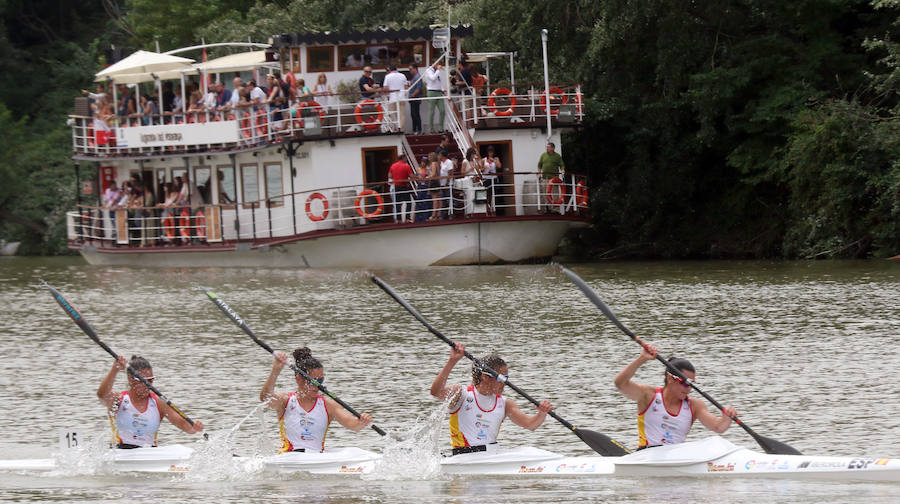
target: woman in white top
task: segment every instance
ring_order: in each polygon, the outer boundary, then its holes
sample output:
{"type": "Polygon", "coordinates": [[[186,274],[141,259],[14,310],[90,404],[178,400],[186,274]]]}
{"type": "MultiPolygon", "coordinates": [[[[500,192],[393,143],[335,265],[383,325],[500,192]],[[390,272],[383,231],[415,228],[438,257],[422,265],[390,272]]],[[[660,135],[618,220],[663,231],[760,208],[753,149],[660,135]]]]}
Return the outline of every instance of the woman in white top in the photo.
{"type": "Polygon", "coordinates": [[[260,393],[260,401],[266,401],[268,406],[278,413],[282,447],[279,453],[294,451],[324,451],[325,438],[330,422],[336,420],[345,427],[357,432],[372,423],[372,417],[365,412],[357,418],[332,399],[319,394],[317,385],[324,381],[324,370],[320,361],[313,357],[307,347],[296,349],[293,353],[296,368],[307,374],[314,381],[308,381],[299,374],[295,375],[296,391],[290,392],[275,392],[274,388],[278,376],[287,363],[287,355],[282,352],[275,352],[275,357],[271,371],[260,393]]]}
{"type": "Polygon", "coordinates": [[[195,421],[192,425],[146,387],[141,381],[134,377],[132,373],[138,373],[151,384],[154,380],[153,371],[149,362],[142,357],[132,356],[130,363],[124,356],[119,356],[99,386],[97,396],[107,409],[113,431],[113,442],[117,448],[126,449],[157,445],[157,433],[162,418],[166,418],[171,423],[186,433],[193,434],[203,430],[202,421],[195,421]],[[128,369],[128,390],[117,393],[112,390],[119,371],[128,369]]]}
{"type": "Polygon", "coordinates": [[[331,104],[331,97],[333,92],[330,86],[327,82],[327,77],[324,72],[318,75],[316,84],[315,84],[313,92],[315,96],[315,101],[325,108],[329,108],[331,104]]]}
{"type": "Polygon", "coordinates": [[[489,214],[493,214],[494,210],[494,191],[493,186],[498,178],[496,174],[502,169],[501,161],[495,155],[495,151],[493,146],[488,146],[486,156],[483,161],[482,180],[487,191],[488,207],[489,214]]]}

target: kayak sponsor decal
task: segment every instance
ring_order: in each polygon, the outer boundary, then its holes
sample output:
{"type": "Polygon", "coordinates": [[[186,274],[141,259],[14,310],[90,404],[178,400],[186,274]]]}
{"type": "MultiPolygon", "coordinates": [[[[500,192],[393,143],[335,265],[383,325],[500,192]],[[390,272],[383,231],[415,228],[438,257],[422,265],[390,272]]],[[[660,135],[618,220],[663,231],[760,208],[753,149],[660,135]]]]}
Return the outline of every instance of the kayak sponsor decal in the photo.
{"type": "Polygon", "coordinates": [[[544,466],[533,467],[529,467],[522,465],[524,466],[521,466],[518,472],[521,473],[542,473],[544,470],[544,466]]]}
{"type": "Polygon", "coordinates": [[[715,464],[711,462],[707,462],[707,472],[733,472],[735,467],[734,463],[722,464],[715,464]]]}
{"type": "Polygon", "coordinates": [[[875,465],[887,465],[890,460],[890,459],[885,458],[883,459],[878,459],[875,463],[875,465]]]}
{"type": "Polygon", "coordinates": [[[591,473],[596,472],[596,468],[595,464],[583,463],[579,465],[568,465],[564,463],[557,466],[555,470],[558,473],[591,473]]]}
{"type": "Polygon", "coordinates": [[[786,470],[790,469],[790,464],[788,459],[782,460],[776,458],[770,461],[762,460],[758,461],[754,459],[747,461],[744,465],[745,470],[750,471],[763,471],[786,470]]]}
{"type": "Polygon", "coordinates": [[[871,464],[876,462],[875,459],[852,459],[847,466],[848,469],[865,469],[871,464]]]}
{"type": "Polygon", "coordinates": [[[173,464],[169,466],[168,471],[173,472],[186,472],[190,469],[189,468],[184,466],[177,466],[173,464]]]}
{"type": "Polygon", "coordinates": [[[827,461],[803,461],[798,465],[798,469],[842,469],[846,466],[844,461],[825,460],[827,461]]]}
{"type": "Polygon", "coordinates": [[[363,466],[349,467],[345,465],[342,465],[340,469],[339,468],[339,472],[344,473],[362,473],[363,471],[363,466]]]}

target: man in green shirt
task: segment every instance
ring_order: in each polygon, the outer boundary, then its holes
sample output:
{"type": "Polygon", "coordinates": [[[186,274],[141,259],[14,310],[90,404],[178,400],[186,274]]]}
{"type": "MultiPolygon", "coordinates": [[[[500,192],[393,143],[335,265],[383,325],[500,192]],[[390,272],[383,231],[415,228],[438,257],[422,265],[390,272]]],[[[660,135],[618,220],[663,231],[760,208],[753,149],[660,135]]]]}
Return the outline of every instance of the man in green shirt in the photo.
{"type": "Polygon", "coordinates": [[[542,173],[541,178],[546,181],[558,176],[561,172],[565,173],[565,168],[563,160],[559,154],[555,152],[555,144],[551,142],[548,142],[546,148],[546,152],[541,154],[538,163],[538,170],[542,173]]]}

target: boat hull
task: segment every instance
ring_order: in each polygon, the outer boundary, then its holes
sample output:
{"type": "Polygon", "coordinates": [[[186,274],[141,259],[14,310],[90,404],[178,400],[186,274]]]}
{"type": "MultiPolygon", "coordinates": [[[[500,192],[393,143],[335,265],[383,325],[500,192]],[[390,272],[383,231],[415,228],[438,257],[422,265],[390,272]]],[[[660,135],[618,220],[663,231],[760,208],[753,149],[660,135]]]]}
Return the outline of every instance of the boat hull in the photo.
{"type": "MultiPolygon", "coordinates": [[[[645,450],[621,457],[606,457],[594,456],[568,457],[537,448],[495,449],[443,458],[440,462],[440,472],[449,475],[515,475],[593,477],[617,476],[632,477],[673,477],[682,476],[708,478],[729,477],[804,480],[900,482],[900,459],[878,458],[763,454],[737,446],[721,438],[713,437],[704,440],[645,450]]],[[[341,475],[355,475],[375,472],[382,455],[358,448],[342,448],[321,453],[289,453],[270,456],[262,460],[265,471],[273,473],[303,473],[341,475]]],[[[191,448],[174,445],[163,448],[147,448],[131,450],[112,450],[103,456],[103,467],[113,471],[169,473],[185,472],[190,469],[191,448]]],[[[50,471],[60,466],[55,459],[25,459],[21,460],[0,460],[0,471],[50,471]]],[[[253,459],[237,457],[236,462],[252,461],[253,459]]]]}
{"type": "Polygon", "coordinates": [[[435,225],[405,225],[376,229],[365,228],[328,231],[267,242],[254,245],[217,247],[134,249],[101,248],[82,246],[79,250],[88,263],[96,265],[130,265],[172,267],[194,267],[213,266],[236,267],[351,268],[365,267],[378,268],[505,263],[552,257],[556,252],[559,242],[571,226],[584,224],[569,219],[539,218],[512,218],[508,220],[480,219],[452,221],[435,225]]]}

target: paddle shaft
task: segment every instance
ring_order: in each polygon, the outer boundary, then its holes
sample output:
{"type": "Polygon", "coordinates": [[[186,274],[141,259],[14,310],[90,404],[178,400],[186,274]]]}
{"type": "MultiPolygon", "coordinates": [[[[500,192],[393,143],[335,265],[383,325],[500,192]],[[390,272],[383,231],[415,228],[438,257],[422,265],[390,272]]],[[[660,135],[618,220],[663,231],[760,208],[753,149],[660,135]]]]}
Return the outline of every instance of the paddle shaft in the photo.
{"type": "MultiPolygon", "coordinates": [[[[418,320],[433,334],[453,348],[456,344],[436,329],[392,288],[374,274],[371,278],[373,282],[385,291],[418,320]]],[[[467,351],[465,351],[465,356],[476,364],[484,372],[496,378],[500,375],[497,372],[484,364],[481,360],[475,357],[467,351]]],[[[539,406],[540,402],[506,379],[503,382],[521,396],[535,405],[539,406]]],[[[553,418],[572,431],[577,431],[576,427],[561,417],[551,410],[548,414],[553,418]]]]}
{"type": "MultiPolygon", "coordinates": [[[[44,282],[44,286],[50,291],[54,298],[75,323],[96,343],[117,361],[120,356],[106,344],[99,337],[90,325],[83,317],[55,288],[44,282]]],[[[177,407],[163,394],[157,389],[136,370],[128,363],[128,374],[136,379],[153,392],[169,406],[174,411],[192,426],[194,425],[194,421],[190,418],[177,407]]]]}
{"type": "MultiPolygon", "coordinates": [[[[226,302],[210,291],[204,290],[209,299],[253,340],[257,344],[274,356],[276,352],[264,341],[257,337],[239,314],[231,308],[226,302]]],[[[292,363],[286,363],[295,373],[311,383],[315,384],[319,390],[339,404],[349,412],[358,418],[362,415],[348,404],[333,394],[322,384],[312,378],[306,373],[297,367],[292,363]]],[[[385,436],[386,432],[373,423],[370,427],[381,436],[385,436]]]]}
{"type": "MultiPolygon", "coordinates": [[[[593,289],[576,274],[563,266],[562,270],[579,288],[606,316],[611,321],[623,332],[646,350],[647,344],[620,322],[610,309],[599,297],[593,289]]],[[[718,402],[698,387],[693,381],[689,379],[677,368],[657,353],[656,359],[664,364],[670,373],[681,379],[720,410],[724,412],[724,407],[718,402]]],[[[758,434],[743,422],[735,415],[732,420],[749,434],[767,451],[771,450],[773,444],[777,444],[779,449],[788,449],[800,455],[798,451],[782,443],[764,437],[758,434]]]]}

